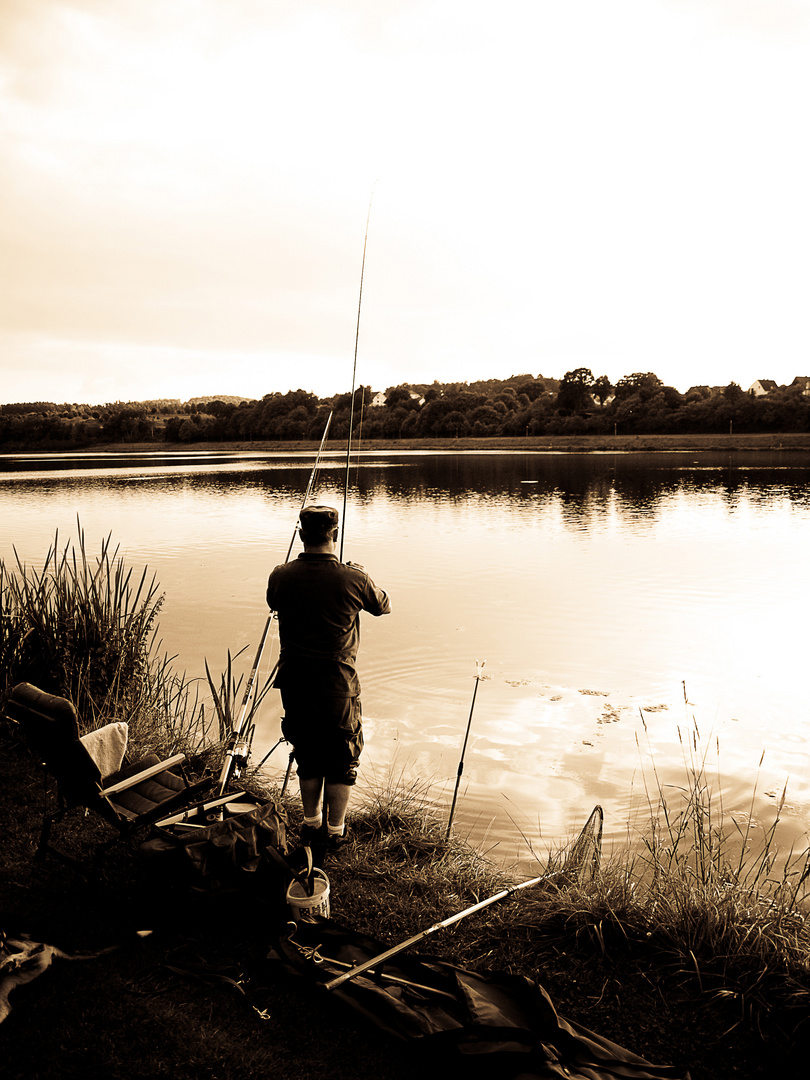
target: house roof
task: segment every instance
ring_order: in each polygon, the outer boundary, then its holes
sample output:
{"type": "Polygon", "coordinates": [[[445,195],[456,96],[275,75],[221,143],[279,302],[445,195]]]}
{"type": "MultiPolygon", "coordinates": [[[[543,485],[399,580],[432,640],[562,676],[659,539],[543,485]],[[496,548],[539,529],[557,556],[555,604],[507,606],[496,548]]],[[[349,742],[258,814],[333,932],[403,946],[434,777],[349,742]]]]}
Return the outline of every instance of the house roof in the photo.
{"type": "Polygon", "coordinates": [[[778,384],[772,379],[757,379],[753,385],[759,385],[762,389],[767,390],[773,390],[778,388],[778,384]]]}

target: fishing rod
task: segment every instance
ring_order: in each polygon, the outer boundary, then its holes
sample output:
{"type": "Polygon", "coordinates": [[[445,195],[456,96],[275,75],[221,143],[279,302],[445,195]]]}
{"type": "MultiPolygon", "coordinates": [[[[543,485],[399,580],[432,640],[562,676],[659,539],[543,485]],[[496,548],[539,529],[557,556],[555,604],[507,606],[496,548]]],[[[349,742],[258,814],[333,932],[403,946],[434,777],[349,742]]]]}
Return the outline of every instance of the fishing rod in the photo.
{"type": "Polygon", "coordinates": [[[357,976],[378,966],[434,933],[459,921],[467,916],[487,907],[519,890],[558,876],[563,873],[563,869],[549,874],[545,874],[507,888],[490,897],[427,928],[378,955],[361,963],[324,984],[325,989],[331,991],[357,976]]]}
{"type": "Polygon", "coordinates": [[[466,749],[472,721],[478,685],[482,677],[482,670],[486,661],[476,661],[477,670],[467,726],[458,767],[456,782],[447,826],[445,839],[449,839],[455,810],[461,777],[463,772],[466,749]]]}
{"type": "Polygon", "coordinates": [[[305,507],[311,494],[320,460],[327,438],[333,415],[333,411],[330,410],[316,457],[315,463],[311,472],[308,483],[293,533],[290,542],[285,559],[285,563],[289,561],[298,531],[301,513],[305,507]]]}
{"type": "MultiPolygon", "coordinates": [[[[250,751],[249,740],[244,736],[243,729],[248,710],[249,698],[270,626],[276,614],[271,612],[267,619],[255,660],[246,685],[240,717],[232,736],[232,743],[226,754],[219,781],[220,793],[222,795],[233,770],[238,775],[246,765],[250,751]]],[[[361,307],[369,223],[373,193],[373,188],[368,209],[365,231],[358,304],[351,396],[350,418],[347,445],[346,477],[344,487],[343,508],[339,557],[342,562],[348,492],[352,429],[354,420],[354,404],[361,307]]],[[[333,415],[330,411],[301,507],[302,511],[310,496],[333,415]]],[[[286,554],[285,563],[289,561],[300,522],[300,513],[286,554]]],[[[278,668],[278,661],[268,677],[268,682],[273,679],[278,668]]],[[[291,767],[288,764],[285,788],[291,767]]]]}
{"type": "Polygon", "coordinates": [[[564,865],[559,869],[507,887],[495,894],[423,930],[404,941],[341,974],[324,984],[326,990],[333,990],[357,976],[378,966],[434,933],[521,890],[571,873],[573,869],[579,870],[587,864],[590,855],[592,870],[596,870],[601,849],[603,814],[601,806],[596,805],[572,847],[564,865]]]}
{"type": "MultiPolygon", "coordinates": [[[[238,777],[247,765],[251,747],[253,726],[247,735],[244,730],[249,708],[249,700],[270,628],[276,614],[272,611],[267,618],[253,664],[246,683],[239,718],[231,734],[230,745],[226,751],[225,758],[219,777],[219,794],[223,795],[232,772],[238,777]]],[[[289,561],[300,523],[300,516],[311,495],[320,461],[326,442],[333,414],[330,410],[316,456],[286,555],[285,563],[289,561]]],[[[277,661],[267,680],[267,684],[272,681],[278,669],[277,661]]]]}
{"type": "Polygon", "coordinates": [[[356,373],[363,285],[368,233],[373,192],[372,188],[368,209],[364,241],[357,315],[355,347],[351,394],[350,414],[346,456],[346,473],[344,486],[343,507],[339,553],[339,561],[343,562],[343,555],[345,532],[345,524],[348,495],[352,431],[354,420],[356,373]]]}
{"type": "MultiPolygon", "coordinates": [[[[272,611],[268,617],[252,669],[246,686],[240,718],[233,732],[231,747],[227,750],[219,782],[221,795],[233,770],[238,775],[246,765],[250,750],[249,741],[243,735],[244,722],[248,712],[249,697],[264,647],[268,632],[275,615],[272,611]]],[[[352,430],[354,419],[354,404],[361,307],[368,233],[373,192],[372,188],[367,215],[362,259],[356,328],[349,428],[347,444],[346,473],[344,488],[339,557],[342,563],[345,534],[345,523],[348,493],[352,430]]],[[[302,503],[301,510],[305,507],[310,495],[333,415],[330,410],[316,459],[302,503]]],[[[284,563],[289,561],[300,522],[300,513],[296,523],[284,563]]],[[[273,680],[278,667],[278,661],[267,680],[273,680]]],[[[291,769],[288,765],[285,787],[291,769]]]]}

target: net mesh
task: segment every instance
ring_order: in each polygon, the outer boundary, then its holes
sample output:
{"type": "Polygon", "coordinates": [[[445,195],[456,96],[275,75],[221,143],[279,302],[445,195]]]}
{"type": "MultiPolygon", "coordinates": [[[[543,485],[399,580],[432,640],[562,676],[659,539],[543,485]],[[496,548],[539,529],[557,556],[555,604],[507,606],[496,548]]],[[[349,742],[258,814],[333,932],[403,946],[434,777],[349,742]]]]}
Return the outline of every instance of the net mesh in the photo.
{"type": "Polygon", "coordinates": [[[601,806],[596,805],[578,836],[572,844],[566,855],[561,868],[561,875],[568,881],[582,884],[592,880],[598,874],[601,858],[601,848],[604,816],[601,806]]]}

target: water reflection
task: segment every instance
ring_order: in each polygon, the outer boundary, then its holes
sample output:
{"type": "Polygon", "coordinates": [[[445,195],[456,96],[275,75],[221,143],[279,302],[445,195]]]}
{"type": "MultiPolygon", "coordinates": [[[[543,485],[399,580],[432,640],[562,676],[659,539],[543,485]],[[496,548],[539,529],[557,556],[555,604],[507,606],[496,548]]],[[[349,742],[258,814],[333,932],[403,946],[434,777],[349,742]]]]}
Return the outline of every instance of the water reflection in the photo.
{"type": "MultiPolygon", "coordinates": [[[[810,456],[795,454],[402,454],[365,454],[351,472],[346,556],[366,565],[394,602],[392,617],[364,624],[361,670],[369,738],[363,783],[399,771],[430,784],[440,804],[455,778],[477,659],[486,659],[456,824],[497,849],[506,861],[526,853],[521,834],[548,844],[580,826],[596,801],[605,805],[608,836],[620,837],[642,817],[646,774],[675,791],[685,775],[684,733],[697,724],[704,743],[720,745],[718,786],[729,810],[750,812],[752,783],[765,750],[755,811],[767,816],[788,775],[792,827],[800,834],[810,819],[810,720],[805,694],[805,622],[810,592],[805,567],[810,525],[810,456]]],[[[266,616],[263,598],[267,572],[285,554],[312,465],[312,455],[161,455],[66,460],[60,472],[50,459],[0,460],[0,509],[11,526],[0,539],[0,556],[41,562],[57,528],[62,539],[75,536],[78,514],[92,552],[111,531],[128,563],[150,566],[167,594],[160,626],[165,647],[191,675],[202,675],[205,660],[221,671],[228,649],[248,667],[266,616]]],[[[315,496],[320,501],[343,503],[343,460],[335,454],[320,471],[315,496]]],[[[270,696],[255,749],[261,757],[278,738],[279,706],[270,696]]]]}

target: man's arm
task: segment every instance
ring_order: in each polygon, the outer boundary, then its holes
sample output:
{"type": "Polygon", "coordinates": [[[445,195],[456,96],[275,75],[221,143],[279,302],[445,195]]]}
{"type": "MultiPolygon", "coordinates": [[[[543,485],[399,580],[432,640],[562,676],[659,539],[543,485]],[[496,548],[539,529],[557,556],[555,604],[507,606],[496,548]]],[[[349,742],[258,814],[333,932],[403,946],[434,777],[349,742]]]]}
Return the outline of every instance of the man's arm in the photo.
{"type": "Polygon", "coordinates": [[[277,602],[277,577],[276,570],[279,568],[275,568],[271,573],[269,577],[266,593],[266,600],[269,608],[273,611],[277,610],[276,606],[277,602]]]}
{"type": "Polygon", "coordinates": [[[363,609],[373,615],[378,616],[390,613],[391,609],[390,600],[387,594],[376,586],[363,567],[359,564],[348,561],[345,565],[360,573],[362,578],[363,609]]]}
{"type": "Polygon", "coordinates": [[[383,590],[378,588],[370,578],[366,574],[367,590],[367,595],[365,603],[365,610],[376,616],[380,616],[391,612],[391,606],[389,597],[383,590]]]}

